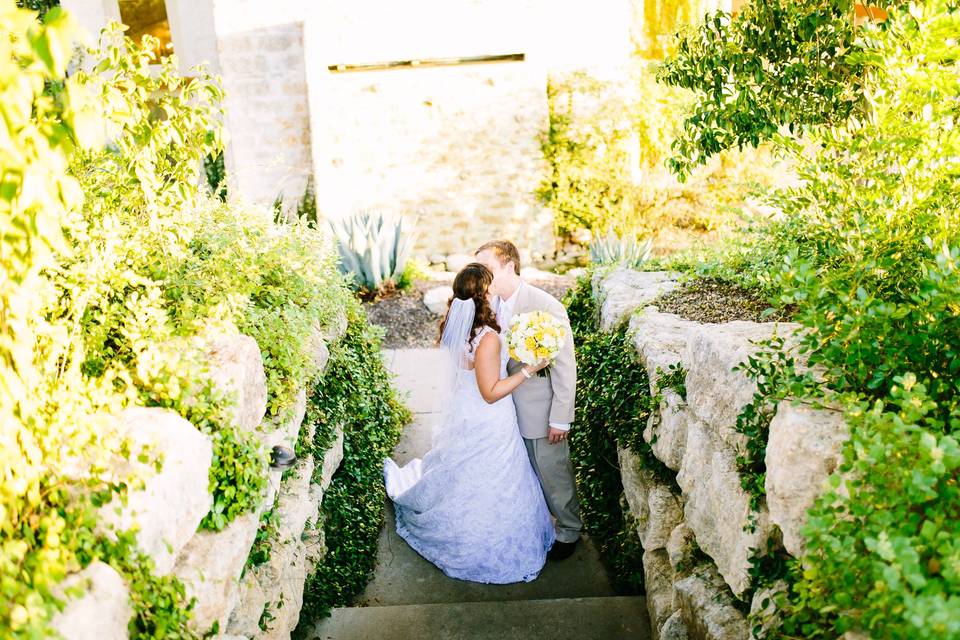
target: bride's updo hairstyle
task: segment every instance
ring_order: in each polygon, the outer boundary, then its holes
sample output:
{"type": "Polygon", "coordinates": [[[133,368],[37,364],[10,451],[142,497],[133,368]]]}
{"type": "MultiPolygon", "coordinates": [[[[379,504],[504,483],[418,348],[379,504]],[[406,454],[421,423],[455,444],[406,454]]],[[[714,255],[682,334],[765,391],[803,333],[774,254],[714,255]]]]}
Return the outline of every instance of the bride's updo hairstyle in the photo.
{"type": "Polygon", "coordinates": [[[496,315],[487,298],[487,291],[493,280],[493,273],[485,266],[478,263],[471,263],[462,269],[456,276],[453,283],[454,296],[448,302],[447,311],[439,326],[439,336],[442,336],[449,314],[450,306],[454,298],[464,300],[473,299],[476,311],[470,335],[470,340],[476,337],[480,330],[485,326],[491,328],[499,333],[501,329],[497,322],[496,315]]]}

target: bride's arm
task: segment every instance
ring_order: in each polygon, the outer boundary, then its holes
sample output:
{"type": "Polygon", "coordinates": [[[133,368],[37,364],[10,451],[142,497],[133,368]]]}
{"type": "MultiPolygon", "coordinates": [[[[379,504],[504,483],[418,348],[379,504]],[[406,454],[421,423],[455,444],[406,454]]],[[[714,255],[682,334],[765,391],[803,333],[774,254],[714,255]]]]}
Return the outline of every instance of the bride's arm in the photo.
{"type": "Polygon", "coordinates": [[[498,335],[491,332],[481,338],[475,356],[475,369],[477,382],[480,393],[484,400],[491,404],[507,396],[528,378],[521,372],[525,370],[530,377],[544,367],[525,365],[518,372],[504,379],[500,379],[500,340],[498,335]]]}

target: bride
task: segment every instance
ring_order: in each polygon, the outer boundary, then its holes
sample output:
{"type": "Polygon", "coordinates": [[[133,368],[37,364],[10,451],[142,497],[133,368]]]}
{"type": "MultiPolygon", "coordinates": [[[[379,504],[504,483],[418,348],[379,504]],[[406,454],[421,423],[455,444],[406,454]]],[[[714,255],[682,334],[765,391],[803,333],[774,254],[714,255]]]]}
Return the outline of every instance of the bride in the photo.
{"type": "Polygon", "coordinates": [[[384,463],[386,491],[395,504],[397,532],[411,547],[450,577],[478,582],[501,584],[533,580],[539,574],[555,536],[548,508],[519,432],[511,392],[549,363],[526,367],[514,375],[506,376],[506,349],[501,348],[500,328],[489,302],[492,273],[482,264],[470,264],[457,275],[453,284],[454,294],[441,327],[441,346],[450,354],[451,388],[431,451],[401,468],[389,458],[384,463]]]}

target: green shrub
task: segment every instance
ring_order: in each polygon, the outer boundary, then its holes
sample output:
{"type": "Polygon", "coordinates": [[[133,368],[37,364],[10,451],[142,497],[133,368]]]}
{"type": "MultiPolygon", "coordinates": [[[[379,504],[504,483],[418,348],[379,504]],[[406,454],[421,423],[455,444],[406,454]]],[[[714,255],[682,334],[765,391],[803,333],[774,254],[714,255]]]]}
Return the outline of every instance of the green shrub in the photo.
{"type": "Polygon", "coordinates": [[[379,535],[384,521],[385,491],[383,485],[382,464],[398,442],[401,430],[411,417],[390,386],[390,375],[383,362],[380,351],[381,331],[366,323],[364,312],[357,303],[349,306],[347,334],[332,348],[330,363],[326,374],[311,396],[311,415],[327,428],[317,429],[313,443],[300,442],[301,451],[312,446],[314,451],[325,451],[338,424],[344,428],[344,458],[324,496],[321,509],[325,536],[326,553],[307,580],[297,637],[303,637],[315,619],[328,615],[333,607],[347,605],[363,591],[374,565],[379,535]]]}
{"type": "Polygon", "coordinates": [[[551,78],[548,84],[549,129],[541,135],[541,148],[549,170],[537,191],[538,198],[553,211],[558,234],[579,238],[583,231],[615,232],[621,236],[648,237],[662,245],[679,235],[700,236],[728,227],[737,220],[738,210],[748,194],[769,181],[761,153],[744,156],[729,154],[697,173],[683,185],[663,167],[682,117],[682,107],[688,100],[683,91],[658,88],[648,67],[638,63],[627,80],[599,80],[582,72],[551,78]]]}
{"type": "MultiPolygon", "coordinates": [[[[952,3],[938,0],[891,10],[884,25],[843,26],[834,33],[824,32],[845,21],[850,3],[838,2],[759,5],[732,28],[738,31],[733,41],[702,40],[696,53],[679,49],[679,64],[716,63],[749,40],[760,50],[738,50],[736,73],[760,66],[765,69],[755,88],[767,103],[755,122],[737,121],[736,114],[758,97],[745,92],[741,105],[723,104],[689,131],[716,126],[730,134],[772,116],[763,110],[785,99],[777,115],[796,127],[813,122],[832,125],[811,129],[805,141],[782,140],[797,162],[800,184],[773,194],[781,215],[769,224],[751,229],[727,259],[713,263],[726,275],[763,288],[777,305],[792,305],[803,328],[800,356],[819,373],[816,385],[774,343],[744,368],[764,386],[738,420],[738,428],[751,439],[740,465],[754,496],[762,493],[762,456],[771,404],[787,396],[843,407],[851,432],[840,473],[833,478],[834,490],[819,499],[808,515],[806,554],[788,565],[789,593],[779,603],[785,617],[778,633],[785,637],[836,637],[850,630],[885,638],[960,638],[960,584],[957,580],[958,461],[955,434],[960,421],[958,300],[960,296],[960,140],[955,123],[960,92],[960,14],[952,3]],[[769,66],[770,56],[782,56],[799,37],[797,64],[829,42],[846,43],[809,69],[769,66]],[[777,96],[765,92],[783,82],[797,83],[799,93],[777,96]],[[816,108],[837,106],[835,113],[817,114],[816,108]],[[810,99],[825,90],[825,101],[810,99]],[[816,18],[802,26],[815,8],[816,18]],[[776,26],[767,19],[786,18],[776,26]]],[[[700,150],[677,147],[693,163],[709,141],[699,140],[700,150]]]]}
{"type": "MultiPolygon", "coordinates": [[[[960,446],[940,414],[940,408],[913,375],[897,376],[889,401],[863,402],[847,412],[853,437],[840,470],[846,479],[841,486],[839,476],[833,476],[833,489],[816,501],[803,531],[807,539],[807,555],[793,567],[795,580],[786,608],[789,613],[784,626],[785,635],[809,637],[834,637],[848,630],[861,630],[873,637],[923,639],[960,638],[960,489],[960,446]]],[[[960,415],[953,413],[949,418],[954,429],[960,422],[960,415]]]]}
{"type": "MultiPolygon", "coordinates": [[[[681,33],[674,44],[672,53],[658,70],[658,79],[671,86],[692,90],[692,107],[683,124],[683,129],[672,144],[675,154],[669,161],[673,169],[684,176],[722,151],[758,145],[766,140],[776,140],[780,131],[797,132],[810,125],[843,125],[849,116],[862,110],[870,76],[868,61],[859,55],[862,42],[854,16],[856,0],[775,0],[746,3],[736,17],[720,11],[707,16],[698,27],[681,33]]],[[[907,4],[899,0],[882,0],[868,4],[878,9],[907,4]]]]}
{"type": "Polygon", "coordinates": [[[0,456],[9,473],[0,489],[0,631],[3,637],[47,637],[50,616],[64,604],[52,595],[59,581],[97,559],[113,565],[130,584],[134,616],[129,630],[134,637],[189,637],[190,602],[175,576],[156,577],[149,560],[135,549],[131,532],[121,532],[112,543],[97,532],[97,509],[138,487],[143,480],[120,471],[131,447],[117,431],[116,416],[130,405],[159,406],[178,412],[213,438],[214,458],[209,477],[215,505],[203,525],[216,530],[256,505],[263,494],[265,455],[253,434],[244,433],[228,418],[231,399],[215,392],[204,363],[209,336],[243,327],[265,347],[271,379],[271,409],[278,412],[294,386],[305,384],[316,375],[306,341],[311,329],[322,329],[349,294],[334,267],[330,246],[314,228],[251,222],[259,217],[216,201],[200,187],[201,159],[220,151],[221,91],[216,82],[202,71],[188,81],[178,75],[172,56],[154,67],[150,51],[118,38],[114,27],[92,73],[78,71],[64,80],[75,32],[68,16],[54,8],[39,25],[33,13],[15,10],[11,0],[0,0],[0,37],[7,53],[0,61],[0,100],[7,132],[1,151],[0,214],[8,223],[1,241],[4,275],[0,280],[0,412],[4,426],[0,456]]]}

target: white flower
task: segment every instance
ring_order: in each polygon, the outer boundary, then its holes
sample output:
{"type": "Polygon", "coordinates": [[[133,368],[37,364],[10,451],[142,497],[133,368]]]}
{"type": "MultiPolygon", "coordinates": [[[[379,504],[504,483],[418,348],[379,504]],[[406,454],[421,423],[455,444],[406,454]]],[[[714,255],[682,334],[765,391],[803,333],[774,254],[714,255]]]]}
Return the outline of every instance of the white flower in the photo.
{"type": "Polygon", "coordinates": [[[511,321],[507,336],[507,344],[511,357],[525,364],[534,364],[544,359],[551,360],[555,359],[565,344],[566,337],[563,325],[555,317],[539,310],[515,316],[511,321]]]}

